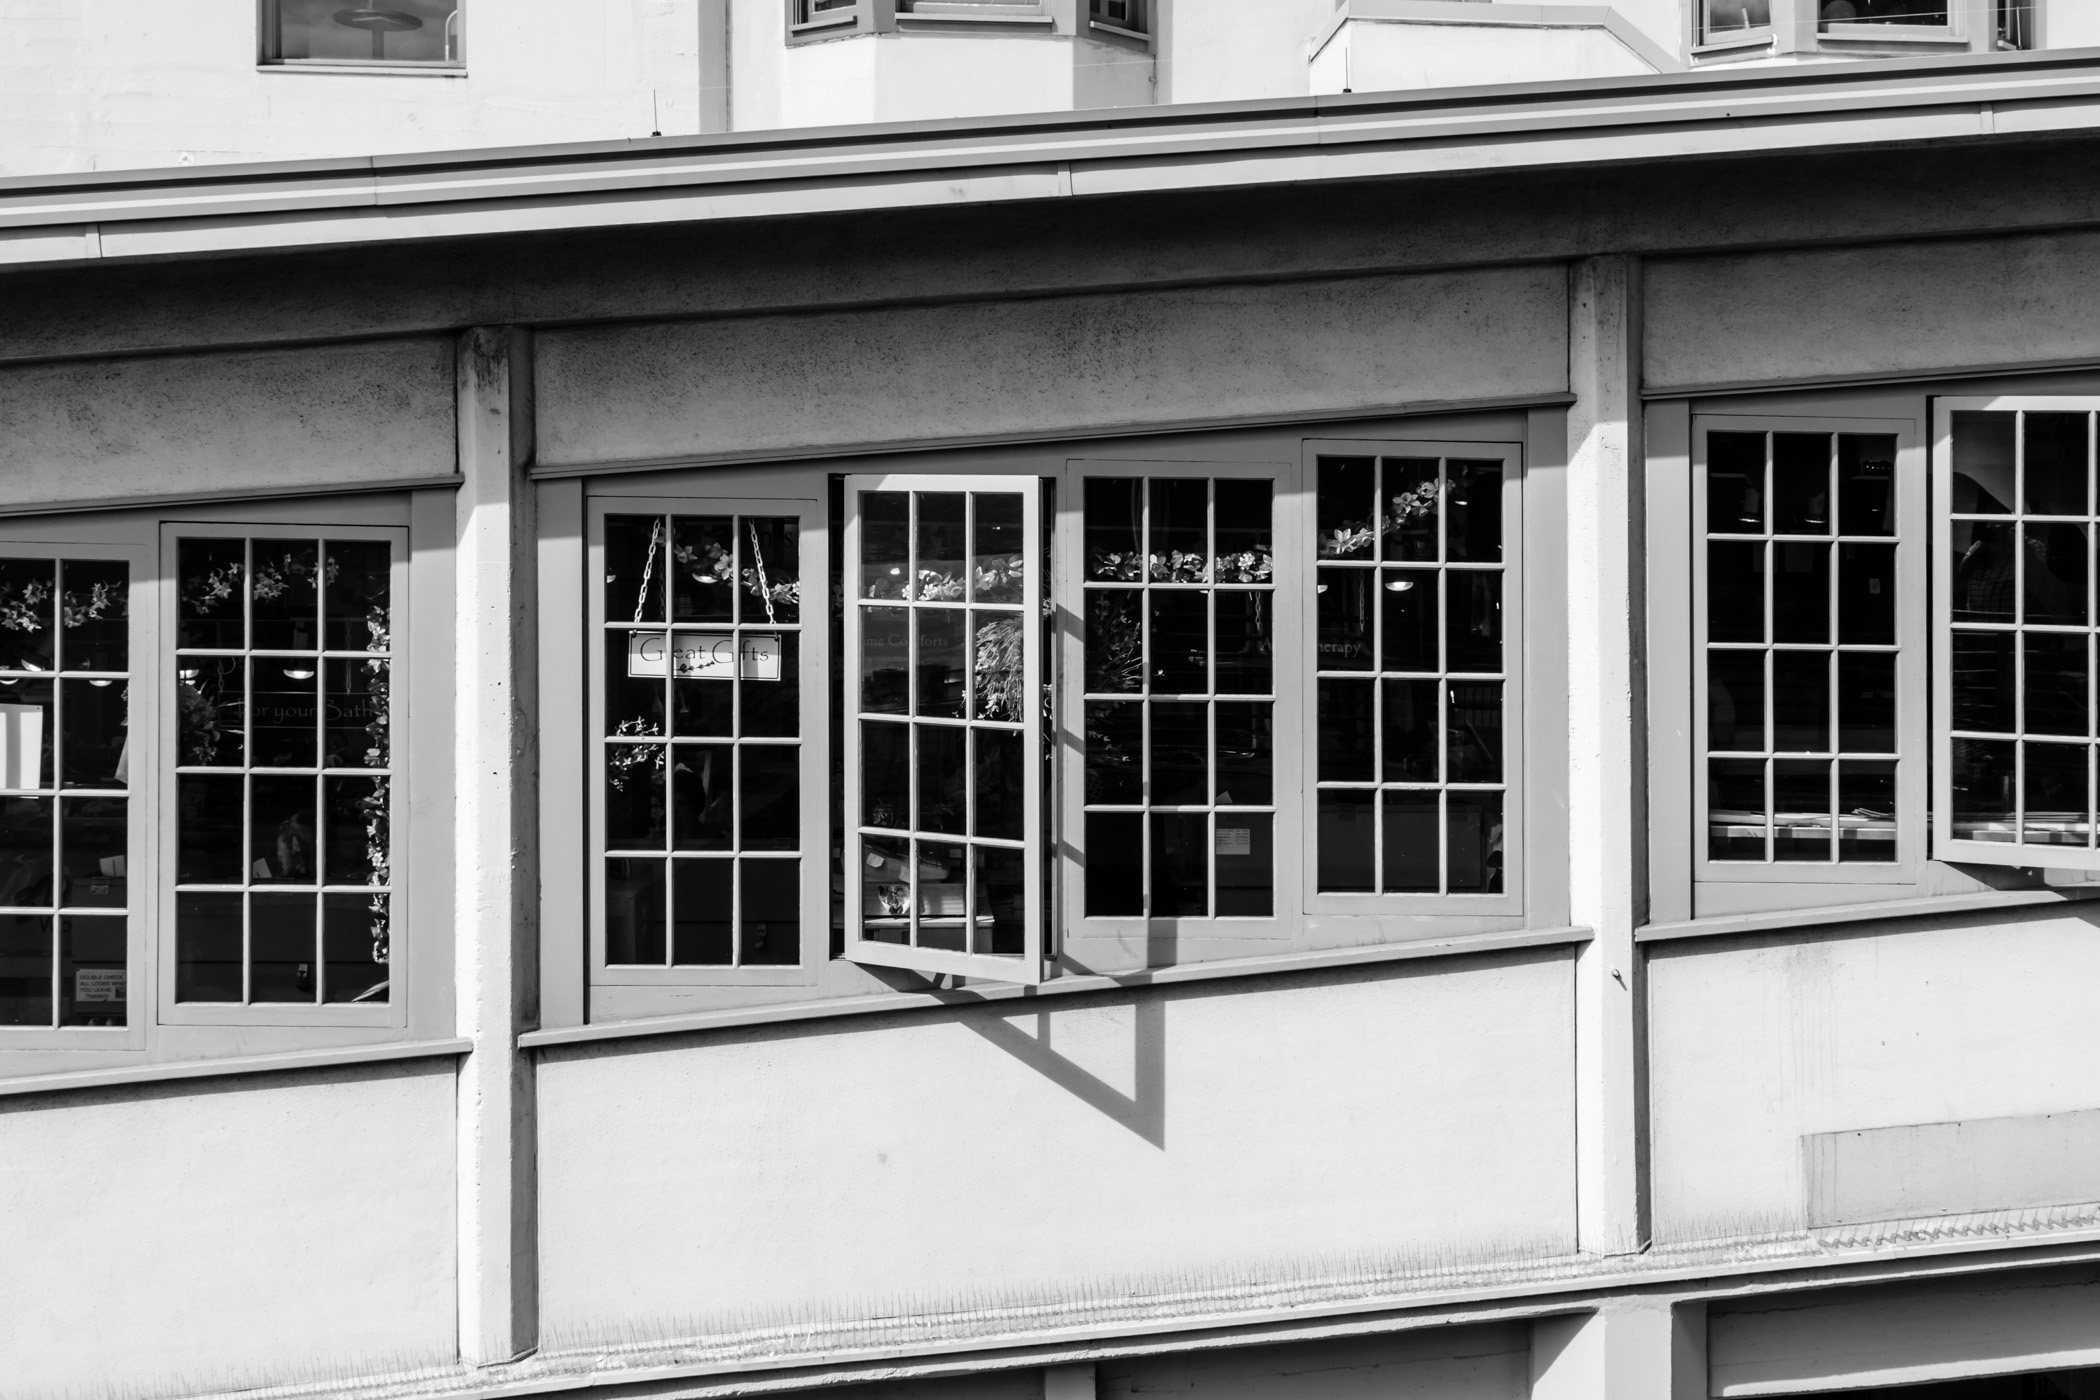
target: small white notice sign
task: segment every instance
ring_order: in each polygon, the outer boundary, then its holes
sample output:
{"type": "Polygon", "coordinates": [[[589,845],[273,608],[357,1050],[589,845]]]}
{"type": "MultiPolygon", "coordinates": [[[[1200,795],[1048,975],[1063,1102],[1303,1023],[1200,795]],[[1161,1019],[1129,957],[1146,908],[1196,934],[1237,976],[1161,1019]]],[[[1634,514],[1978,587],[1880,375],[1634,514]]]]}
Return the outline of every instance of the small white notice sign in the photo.
{"type": "Polygon", "coordinates": [[[1215,854],[1222,856],[1251,856],[1251,828],[1219,826],[1216,831],[1215,854]]]}
{"type": "Polygon", "coordinates": [[[627,657],[627,676],[635,678],[655,678],[670,675],[682,679],[729,680],[738,678],[777,682],[781,677],[782,639],[780,634],[744,633],[740,642],[734,633],[674,632],[630,632],[627,657]]]}
{"type": "Polygon", "coordinates": [[[0,790],[33,790],[41,787],[41,764],[44,727],[44,711],[42,706],[25,704],[0,704],[0,790]]]}
{"type": "Polygon", "coordinates": [[[79,1003],[117,1003],[126,1000],[126,971],[122,969],[84,969],[75,970],[74,1002],[79,1003]]]}

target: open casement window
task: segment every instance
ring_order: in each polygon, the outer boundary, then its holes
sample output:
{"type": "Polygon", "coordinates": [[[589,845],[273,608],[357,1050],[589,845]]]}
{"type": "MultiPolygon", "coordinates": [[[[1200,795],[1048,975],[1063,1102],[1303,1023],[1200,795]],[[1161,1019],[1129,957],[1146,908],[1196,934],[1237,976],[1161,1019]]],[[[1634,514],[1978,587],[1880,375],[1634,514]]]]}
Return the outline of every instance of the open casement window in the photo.
{"type": "Polygon", "coordinates": [[[1042,979],[1045,929],[1043,568],[1040,484],[1034,477],[848,476],[844,484],[844,952],[856,962],[1033,984],[1042,979]]]}
{"type": "Polygon", "coordinates": [[[833,32],[854,27],[860,23],[863,15],[874,0],[788,0],[788,22],[791,37],[833,32]]]}
{"type": "Polygon", "coordinates": [[[1521,455],[1516,445],[1421,442],[1317,442],[1309,445],[1314,500],[1312,586],[1299,653],[1312,659],[1302,672],[1314,723],[1304,742],[1315,814],[1303,832],[1312,913],[1499,914],[1522,912],[1521,860],[1512,837],[1522,826],[1521,455]]]}
{"type": "Polygon", "coordinates": [[[1189,940],[1282,937],[1295,910],[1299,861],[1290,833],[1301,819],[1289,748],[1276,739],[1297,729],[1288,647],[1279,655],[1279,628],[1293,615],[1298,592],[1288,539],[1278,531],[1278,513],[1289,506],[1290,468],[1264,464],[1080,460],[1070,463],[1062,490],[1060,601],[1073,617],[1064,642],[1067,748],[1065,827],[1083,854],[1065,873],[1065,908],[1075,937],[1119,939],[1141,949],[1154,935],[1189,940]]]}
{"type": "Polygon", "coordinates": [[[595,999],[614,1012],[646,1001],[648,989],[719,985],[799,985],[815,982],[826,939],[828,849],[821,838],[828,801],[823,745],[828,664],[824,591],[807,594],[806,577],[823,578],[823,520],[815,500],[601,497],[591,502],[588,526],[592,797],[588,805],[592,852],[590,967],[595,999]]]}
{"type": "Polygon", "coordinates": [[[2095,657],[2094,543],[2094,413],[2100,398],[1939,398],[1934,416],[1935,851],[1942,859],[2036,868],[2100,868],[2094,821],[2095,657]]]}
{"type": "Polygon", "coordinates": [[[1770,36],[1772,32],[1772,0],[1695,0],[1698,12],[1698,43],[1705,46],[1770,36]]]}
{"type": "Polygon", "coordinates": [[[393,944],[400,911],[403,818],[408,808],[402,666],[409,645],[407,531],[387,527],[172,524],[162,526],[163,590],[160,750],[164,769],[160,921],[160,1018],[165,1025],[402,1025],[405,1000],[393,944]]]}
{"type": "Polygon", "coordinates": [[[1702,416],[1693,420],[1692,551],[1694,874],[1701,882],[1775,886],[1894,884],[1915,881],[1925,858],[1925,493],[1914,425],[1904,420],[1702,416]]]}
{"type": "Polygon", "coordinates": [[[147,610],[133,606],[134,587],[150,570],[150,561],[137,551],[86,544],[45,545],[0,542],[0,1048],[51,1046],[122,1049],[138,1046],[148,1013],[139,969],[146,944],[144,891],[151,890],[147,819],[155,792],[150,734],[152,665],[147,610]]]}

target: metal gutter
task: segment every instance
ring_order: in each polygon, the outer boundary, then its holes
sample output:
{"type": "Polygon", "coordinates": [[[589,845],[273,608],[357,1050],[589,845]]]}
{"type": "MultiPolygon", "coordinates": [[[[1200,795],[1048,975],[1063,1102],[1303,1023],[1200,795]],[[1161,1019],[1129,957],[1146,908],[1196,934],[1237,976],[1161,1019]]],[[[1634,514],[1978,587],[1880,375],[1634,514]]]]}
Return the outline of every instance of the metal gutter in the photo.
{"type": "Polygon", "coordinates": [[[2100,129],[2100,49],[1692,73],[1392,94],[1368,94],[931,123],[164,170],[0,179],[0,265],[179,256],[610,226],[1236,187],[1295,181],[1372,178],[1990,138],[2100,129]]]}

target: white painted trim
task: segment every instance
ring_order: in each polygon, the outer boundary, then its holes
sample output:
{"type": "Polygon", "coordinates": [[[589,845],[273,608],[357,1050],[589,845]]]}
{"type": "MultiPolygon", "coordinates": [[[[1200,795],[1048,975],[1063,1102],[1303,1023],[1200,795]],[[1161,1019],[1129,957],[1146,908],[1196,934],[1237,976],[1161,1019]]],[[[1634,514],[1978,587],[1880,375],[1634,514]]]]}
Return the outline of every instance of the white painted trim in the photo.
{"type": "Polygon", "coordinates": [[[1473,955],[1528,948],[1579,945],[1590,941],[1589,929],[1571,927],[1444,938],[1330,951],[1285,953],[1270,956],[1181,965],[1125,974],[1056,977],[1035,986],[999,982],[955,991],[893,994],[762,1006],[528,1032],[517,1039],[521,1048],[544,1049],[590,1042],[693,1033],[759,1025],[940,1009],[1226,979],[1295,975],[1432,957],[1473,955]]]}
{"type": "Polygon", "coordinates": [[[1602,29],[1656,72],[1683,72],[1686,65],[1624,19],[1611,4],[1551,5],[1510,3],[1505,0],[1486,8],[1475,0],[1346,0],[1309,47],[1309,58],[1316,58],[1343,26],[1353,21],[1384,24],[1461,26],[1487,28],[1602,29]]]}
{"type": "Polygon", "coordinates": [[[213,1060],[148,1064],[0,1080],[0,1097],[75,1091],[167,1081],[298,1071],[331,1067],[462,1055],[473,1049],[473,1042],[465,1038],[353,1046],[213,1060]]]}
{"type": "Polygon", "coordinates": [[[2084,902],[2100,897],[2100,883],[2088,888],[2010,890],[1753,913],[1648,925],[1635,931],[1636,943],[1657,943],[1684,939],[1768,932],[1813,931],[1830,925],[1930,918],[1980,911],[1996,911],[2084,902]]]}

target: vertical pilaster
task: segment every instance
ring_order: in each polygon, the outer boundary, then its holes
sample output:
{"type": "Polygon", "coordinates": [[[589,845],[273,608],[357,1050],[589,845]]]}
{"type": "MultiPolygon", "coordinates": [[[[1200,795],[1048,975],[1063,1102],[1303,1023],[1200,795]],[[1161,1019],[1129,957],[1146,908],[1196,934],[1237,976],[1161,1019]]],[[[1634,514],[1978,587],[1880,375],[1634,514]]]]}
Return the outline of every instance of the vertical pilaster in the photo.
{"type": "Polygon", "coordinates": [[[532,412],[529,332],[506,328],[475,328],[462,334],[458,355],[458,451],[462,482],[457,504],[456,892],[454,906],[460,1033],[475,1045],[462,1062],[458,1088],[459,1329],[462,1358],[477,1365],[506,1360],[533,1349],[537,1310],[533,1242],[533,1090],[530,1061],[516,1047],[517,1034],[533,1024],[535,1000],[536,799],[533,751],[534,595],[531,489],[532,412]]]}
{"type": "Polygon", "coordinates": [[[1704,1306],[1697,1303],[1675,1306],[1663,1299],[1633,1298],[1610,1301],[1594,1312],[1539,1319],[1533,1325],[1530,1400],[1705,1400],[1707,1390],[1704,1350],[1704,1306]]]}
{"type": "Polygon", "coordinates": [[[1640,974],[1632,932],[1643,919],[1644,871],[1643,732],[1640,620],[1643,615],[1639,387],[1639,263],[1626,256],[1583,259],[1570,269],[1570,380],[1576,400],[1567,417],[1570,918],[1595,932],[1577,957],[1576,1082],[1578,1240],[1585,1252],[1618,1253],[1640,1249],[1645,1233],[1641,1180],[1640,974]]]}

